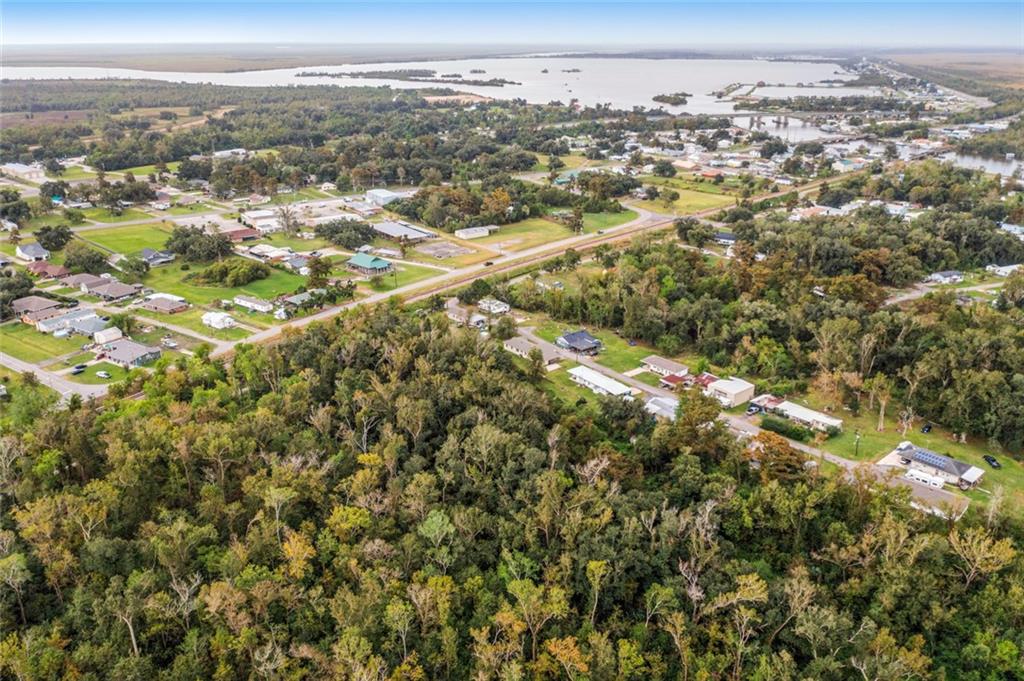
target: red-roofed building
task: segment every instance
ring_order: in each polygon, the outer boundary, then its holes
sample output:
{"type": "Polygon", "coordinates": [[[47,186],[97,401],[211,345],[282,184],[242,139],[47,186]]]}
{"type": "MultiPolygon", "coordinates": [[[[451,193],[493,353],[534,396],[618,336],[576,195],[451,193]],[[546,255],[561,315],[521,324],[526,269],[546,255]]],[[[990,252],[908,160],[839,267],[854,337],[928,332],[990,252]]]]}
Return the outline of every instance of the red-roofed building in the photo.
{"type": "Polygon", "coordinates": [[[42,278],[58,278],[66,276],[70,274],[70,270],[60,265],[53,264],[45,261],[37,261],[28,264],[25,269],[35,276],[42,278]]]}

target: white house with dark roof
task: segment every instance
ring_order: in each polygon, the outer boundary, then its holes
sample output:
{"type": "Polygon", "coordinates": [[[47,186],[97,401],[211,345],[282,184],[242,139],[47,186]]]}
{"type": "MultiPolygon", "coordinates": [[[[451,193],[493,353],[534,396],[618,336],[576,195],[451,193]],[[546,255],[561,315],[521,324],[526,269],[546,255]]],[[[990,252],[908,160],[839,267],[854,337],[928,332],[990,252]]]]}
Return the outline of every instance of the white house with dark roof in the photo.
{"type": "Polygon", "coordinates": [[[16,255],[21,258],[33,262],[43,261],[50,259],[50,252],[39,244],[35,242],[18,244],[16,248],[16,255]]]}
{"type": "Polygon", "coordinates": [[[671,375],[680,376],[685,376],[688,372],[688,367],[678,362],[655,355],[649,355],[642,360],[642,366],[649,372],[662,376],[667,376],[671,375]]]}
{"type": "Polygon", "coordinates": [[[975,487],[984,475],[984,470],[980,468],[918,446],[908,441],[900,443],[892,453],[899,456],[903,464],[911,471],[919,471],[929,476],[940,478],[946,483],[956,485],[963,489],[969,489],[975,487]]]}

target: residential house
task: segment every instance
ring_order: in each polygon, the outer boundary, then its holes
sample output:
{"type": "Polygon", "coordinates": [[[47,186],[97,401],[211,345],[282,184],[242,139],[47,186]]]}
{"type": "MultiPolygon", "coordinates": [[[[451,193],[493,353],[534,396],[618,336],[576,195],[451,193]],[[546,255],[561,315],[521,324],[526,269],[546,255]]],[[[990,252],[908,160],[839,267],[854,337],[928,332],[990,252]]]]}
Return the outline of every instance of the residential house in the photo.
{"type": "Polygon", "coordinates": [[[655,355],[646,356],[642,361],[642,365],[644,369],[660,376],[668,376],[672,375],[682,377],[688,373],[688,368],[683,364],[655,355]]]}
{"type": "Polygon", "coordinates": [[[950,271],[943,271],[932,273],[926,278],[926,282],[940,285],[957,284],[963,282],[964,278],[963,273],[959,271],[952,270],[950,271]]]}
{"type": "Polygon", "coordinates": [[[999,266],[997,265],[988,265],[985,270],[1000,277],[1007,277],[1022,268],[1022,264],[1014,264],[1012,265],[999,266]]]}
{"type": "Polygon", "coordinates": [[[332,182],[323,182],[320,186],[320,190],[324,192],[330,192],[337,191],[337,185],[332,182]]]}
{"type": "Polygon", "coordinates": [[[714,237],[715,243],[726,246],[731,246],[735,244],[736,238],[734,234],[726,232],[716,232],[714,237]]]}
{"type": "Polygon", "coordinates": [[[560,355],[551,348],[544,346],[540,346],[521,336],[515,336],[504,341],[503,346],[505,350],[517,356],[524,358],[528,358],[532,350],[536,348],[541,352],[542,360],[545,365],[550,368],[559,363],[561,359],[560,355]]]}
{"type": "Polygon", "coordinates": [[[232,317],[226,313],[211,311],[203,314],[201,319],[203,324],[211,328],[221,330],[234,327],[236,323],[232,317]]]}
{"type": "Polygon", "coordinates": [[[687,375],[683,375],[669,374],[670,375],[661,376],[659,382],[659,386],[671,390],[675,390],[681,386],[685,386],[689,384],[687,375]]]}
{"type": "Polygon", "coordinates": [[[556,345],[576,353],[590,355],[595,354],[600,351],[602,345],[600,340],[594,337],[583,329],[575,332],[566,333],[556,339],[556,345]]]}
{"type": "Polygon", "coordinates": [[[719,379],[709,384],[704,391],[706,395],[716,399],[726,408],[732,408],[740,405],[748,401],[754,396],[755,385],[737,377],[731,377],[727,379],[719,379]]]}
{"type": "Polygon", "coordinates": [[[238,243],[259,238],[262,234],[258,230],[251,228],[244,228],[233,229],[220,232],[228,237],[233,243],[238,243]]]}
{"type": "Polygon", "coordinates": [[[908,441],[904,441],[898,445],[892,453],[899,456],[902,463],[912,471],[919,471],[929,476],[939,478],[946,483],[956,485],[963,489],[969,489],[975,487],[984,475],[984,471],[980,468],[974,466],[924,448],[919,447],[908,441]]]}
{"type": "Polygon", "coordinates": [[[74,333],[85,336],[91,339],[95,340],[95,335],[109,328],[110,323],[95,315],[87,316],[72,320],[68,326],[68,331],[74,333]]]}
{"type": "Polygon", "coordinates": [[[161,352],[158,347],[147,346],[127,338],[120,338],[109,343],[102,345],[97,355],[97,359],[105,359],[126,369],[142,366],[160,358],[161,352]]]}
{"type": "Polygon", "coordinates": [[[88,294],[99,297],[107,302],[113,302],[123,300],[137,294],[141,289],[141,285],[128,285],[116,280],[112,280],[105,284],[93,287],[89,289],[88,294]]]}
{"type": "Polygon", "coordinates": [[[35,295],[31,295],[16,299],[12,303],[12,310],[15,316],[20,316],[24,314],[58,308],[62,305],[58,301],[35,295]]]}
{"type": "Polygon", "coordinates": [[[674,398],[658,396],[650,398],[644,405],[647,412],[658,418],[670,421],[675,421],[679,405],[679,400],[674,398]]]}
{"type": "Polygon", "coordinates": [[[346,263],[347,268],[368,276],[372,276],[384,274],[392,271],[393,267],[392,263],[382,258],[365,253],[355,253],[346,263]]]}
{"type": "Polygon", "coordinates": [[[36,330],[41,333],[54,333],[69,328],[72,322],[80,319],[91,318],[96,318],[97,314],[92,309],[75,309],[47,319],[39,320],[35,326],[36,330]]]}
{"type": "Polygon", "coordinates": [[[20,258],[33,262],[47,260],[50,258],[50,252],[39,244],[35,242],[17,244],[16,255],[20,258]]]}
{"type": "Polygon", "coordinates": [[[751,404],[760,407],[765,411],[780,415],[798,424],[818,431],[827,432],[831,430],[842,430],[843,420],[795,403],[765,393],[750,400],[751,404]]]}
{"type": "Polygon", "coordinates": [[[42,279],[53,279],[66,276],[71,272],[66,267],[43,261],[36,261],[28,264],[26,269],[29,273],[42,279]]]}
{"type": "Polygon", "coordinates": [[[143,248],[141,252],[141,259],[147,263],[150,267],[154,267],[172,262],[176,259],[176,254],[167,250],[156,250],[149,248],[143,248]]]}
{"type": "Polygon", "coordinates": [[[143,302],[138,306],[142,309],[163,314],[174,314],[182,312],[189,308],[188,302],[177,297],[158,295],[151,295],[143,302]]]}
{"type": "Polygon", "coordinates": [[[88,288],[101,285],[106,284],[109,280],[99,276],[87,273],[68,275],[61,280],[61,284],[68,287],[79,289],[84,293],[88,291],[88,288]]]}
{"type": "Polygon", "coordinates": [[[122,331],[117,327],[108,327],[108,328],[95,332],[92,337],[93,342],[99,344],[104,344],[112,342],[123,337],[122,331]]]}
{"type": "Polygon", "coordinates": [[[233,300],[234,304],[253,312],[268,313],[273,311],[274,305],[269,301],[249,295],[240,294],[235,296],[233,300]]]}
{"type": "Polygon", "coordinates": [[[303,276],[307,276],[310,270],[309,269],[308,264],[311,258],[307,256],[297,254],[287,258],[283,262],[284,266],[290,270],[303,276]]]}
{"type": "Polygon", "coordinates": [[[480,310],[493,315],[502,315],[507,313],[512,309],[508,303],[492,298],[483,298],[478,301],[477,305],[480,310]]]}
{"type": "Polygon", "coordinates": [[[327,291],[323,288],[313,288],[313,289],[281,298],[280,301],[284,306],[290,309],[296,309],[312,301],[315,295],[324,295],[327,291]]]}
{"type": "Polygon", "coordinates": [[[212,157],[215,159],[244,158],[248,155],[248,151],[243,148],[233,148],[213,152],[212,157]]]}
{"type": "Polygon", "coordinates": [[[632,392],[629,387],[587,366],[572,367],[568,372],[572,381],[590,390],[596,394],[621,397],[627,399],[632,399],[632,392]]]}

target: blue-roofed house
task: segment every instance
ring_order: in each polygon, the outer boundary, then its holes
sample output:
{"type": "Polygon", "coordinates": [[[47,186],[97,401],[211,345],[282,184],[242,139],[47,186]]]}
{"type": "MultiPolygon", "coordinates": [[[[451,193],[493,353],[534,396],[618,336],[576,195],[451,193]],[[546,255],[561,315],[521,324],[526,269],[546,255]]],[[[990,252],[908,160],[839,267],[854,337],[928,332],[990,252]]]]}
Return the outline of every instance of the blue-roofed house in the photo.
{"type": "Polygon", "coordinates": [[[582,354],[596,354],[601,348],[601,341],[584,330],[580,330],[575,332],[566,333],[556,339],[556,345],[574,352],[582,354]]]}

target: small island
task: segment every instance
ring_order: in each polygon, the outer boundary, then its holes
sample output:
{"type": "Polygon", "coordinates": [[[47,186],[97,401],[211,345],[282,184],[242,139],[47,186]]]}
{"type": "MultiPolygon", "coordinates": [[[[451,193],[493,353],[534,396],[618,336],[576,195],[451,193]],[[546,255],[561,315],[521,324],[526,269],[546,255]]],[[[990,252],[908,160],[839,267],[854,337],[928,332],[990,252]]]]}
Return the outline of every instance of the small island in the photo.
{"type": "Polygon", "coordinates": [[[674,93],[654,95],[653,101],[674,106],[682,106],[688,104],[688,98],[692,96],[692,94],[684,92],[678,92],[674,93]]]}
{"type": "Polygon", "coordinates": [[[453,84],[490,87],[502,87],[506,85],[521,85],[515,81],[499,78],[485,79],[464,79],[460,73],[451,73],[438,75],[436,71],[427,69],[400,69],[394,70],[339,72],[321,72],[305,71],[297,73],[296,77],[304,78],[317,77],[340,78],[362,78],[384,80],[394,80],[414,82],[453,84]]]}
{"type": "Polygon", "coordinates": [[[580,73],[582,69],[576,68],[572,68],[570,69],[563,69],[562,72],[565,73],[580,73]]]}
{"type": "Polygon", "coordinates": [[[484,74],[487,72],[483,69],[471,69],[468,73],[475,74],[484,74]]]}

